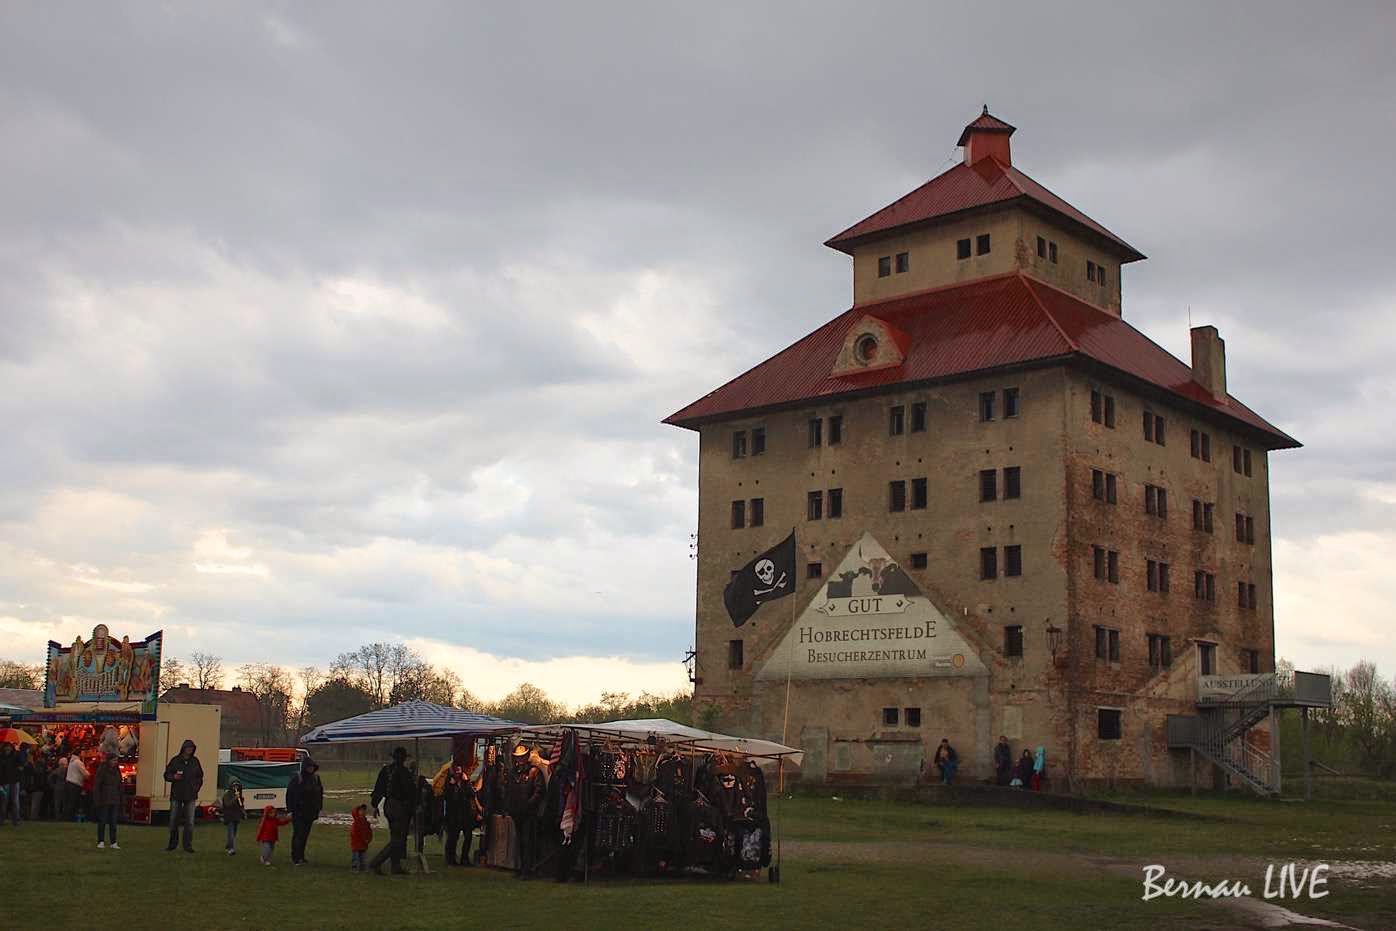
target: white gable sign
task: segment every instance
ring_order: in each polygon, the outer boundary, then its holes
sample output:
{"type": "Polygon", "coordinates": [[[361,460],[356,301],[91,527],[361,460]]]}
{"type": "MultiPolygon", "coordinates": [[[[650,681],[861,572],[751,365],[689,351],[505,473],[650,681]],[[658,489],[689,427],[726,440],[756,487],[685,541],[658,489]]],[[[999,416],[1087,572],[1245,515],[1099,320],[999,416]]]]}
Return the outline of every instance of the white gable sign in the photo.
{"type": "Polygon", "coordinates": [[[947,616],[926,598],[908,575],[867,532],[849,552],[759,671],[756,680],[811,679],[967,676],[986,674],[987,670],[947,616]]]}

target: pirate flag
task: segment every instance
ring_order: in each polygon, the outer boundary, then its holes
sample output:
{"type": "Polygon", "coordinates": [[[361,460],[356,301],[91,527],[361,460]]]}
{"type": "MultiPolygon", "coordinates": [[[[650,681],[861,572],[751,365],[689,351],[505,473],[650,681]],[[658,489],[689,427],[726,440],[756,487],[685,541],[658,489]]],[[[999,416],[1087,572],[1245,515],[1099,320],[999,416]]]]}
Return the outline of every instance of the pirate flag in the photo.
{"type": "Polygon", "coordinates": [[[740,627],[753,615],[761,604],[794,593],[796,546],[794,530],[783,542],[760,554],[733,575],[724,592],[724,603],[734,626],[740,627]]]}

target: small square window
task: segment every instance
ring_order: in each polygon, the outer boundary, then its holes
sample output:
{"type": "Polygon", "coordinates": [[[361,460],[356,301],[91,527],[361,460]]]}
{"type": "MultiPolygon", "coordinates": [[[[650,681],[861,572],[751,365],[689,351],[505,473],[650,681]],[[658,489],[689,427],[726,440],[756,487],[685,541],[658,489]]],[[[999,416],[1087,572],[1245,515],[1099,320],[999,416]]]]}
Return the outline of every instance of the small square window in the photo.
{"type": "Polygon", "coordinates": [[[997,471],[993,469],[980,470],[980,502],[996,501],[997,497],[997,471]]]}
{"type": "Polygon", "coordinates": [[[905,430],[905,408],[901,405],[895,405],[890,408],[889,417],[889,435],[894,436],[902,435],[905,430]]]}
{"type": "Polygon", "coordinates": [[[1093,573],[1095,578],[1103,581],[1106,577],[1106,552],[1104,548],[1100,546],[1092,546],[1093,568],[1093,573]]]}
{"type": "Polygon", "coordinates": [[[995,420],[995,404],[996,396],[995,392],[981,392],[979,396],[979,419],[985,422],[995,420]]]}
{"type": "Polygon", "coordinates": [[[978,235],[976,239],[976,255],[984,255],[989,253],[991,248],[991,235],[986,233],[978,235]]]}
{"type": "Polygon", "coordinates": [[[1105,266],[1097,266],[1097,276],[1098,284],[1104,287],[1106,284],[1106,270],[1105,266]]]}
{"type": "Polygon", "coordinates": [[[807,565],[807,579],[817,579],[822,577],[822,562],[809,562],[807,565]]]}
{"type": "Polygon", "coordinates": [[[813,521],[822,519],[823,515],[823,495],[822,491],[812,491],[807,493],[807,520],[813,521]]]}
{"type": "Polygon", "coordinates": [[[761,428],[754,428],[751,432],[751,453],[753,456],[765,454],[766,449],[766,431],[764,427],[761,428]]]}
{"type": "Polygon", "coordinates": [[[1252,476],[1252,457],[1250,449],[1243,449],[1243,472],[1245,476],[1250,477],[1252,476]]]}
{"type": "Polygon", "coordinates": [[[901,512],[906,510],[906,484],[904,480],[889,481],[889,511],[894,512],[901,512]]]}
{"type": "Polygon", "coordinates": [[[1117,709],[1099,708],[1098,713],[1098,739],[1105,740],[1120,740],[1122,736],[1122,712],[1117,709]]]}
{"type": "Polygon", "coordinates": [[[1105,489],[1106,497],[1105,499],[1108,504],[1117,504],[1117,476],[1112,473],[1107,473],[1105,477],[1105,489]]]}
{"type": "Polygon", "coordinates": [[[902,252],[895,255],[895,270],[897,274],[909,272],[909,252],[902,252]]]}
{"type": "Polygon", "coordinates": [[[827,516],[831,519],[842,518],[842,488],[828,489],[828,503],[827,516]]]}
{"type": "Polygon", "coordinates": [[[912,509],[925,509],[928,505],[928,499],[927,478],[917,478],[912,480],[912,501],[911,505],[912,509]]]}
{"type": "Polygon", "coordinates": [[[1193,428],[1190,432],[1190,455],[1194,458],[1200,458],[1201,446],[1201,432],[1193,428]]]}
{"type": "Polygon", "coordinates": [[[1155,415],[1154,441],[1157,445],[1166,446],[1165,429],[1165,418],[1161,415],[1155,415]]]}
{"type": "Polygon", "coordinates": [[[842,437],[842,415],[833,415],[828,418],[829,430],[829,445],[837,445],[841,443],[842,437]]]}
{"type": "Polygon", "coordinates": [[[899,726],[899,709],[896,707],[885,707],[882,712],[882,722],[884,726],[891,727],[899,726]]]}
{"type": "Polygon", "coordinates": [[[889,256],[883,256],[878,259],[877,267],[878,271],[878,277],[881,278],[890,276],[892,272],[892,258],[889,256]]]}
{"type": "Polygon", "coordinates": [[[1004,655],[1008,657],[1023,657],[1023,629],[1021,625],[1004,626],[1004,655]]]}
{"type": "Polygon", "coordinates": [[[1005,388],[1003,391],[1003,417],[1008,418],[1018,417],[1019,412],[1019,388],[1005,388]]]}
{"type": "Polygon", "coordinates": [[[1214,503],[1203,503],[1203,530],[1207,533],[1213,533],[1214,523],[1213,519],[1214,511],[1214,503]]]}
{"type": "Polygon", "coordinates": [[[1089,282],[1094,282],[1096,278],[1096,267],[1093,261],[1088,260],[1086,264],[1087,268],[1087,277],[1089,282]]]}
{"type": "Polygon", "coordinates": [[[1149,656],[1149,665],[1155,669],[1162,669],[1171,666],[1171,641],[1169,636],[1150,633],[1147,637],[1149,656]]]}
{"type": "Polygon", "coordinates": [[[1238,474],[1242,474],[1242,451],[1240,446],[1233,446],[1233,471],[1238,474]]]}
{"type": "Polygon", "coordinates": [[[957,240],[956,246],[957,258],[961,260],[968,259],[971,255],[971,240],[967,238],[957,240]]]}
{"type": "Polygon", "coordinates": [[[745,431],[735,431],[732,435],[732,458],[736,459],[745,457],[747,454],[747,435],[745,431]]]}
{"type": "Polygon", "coordinates": [[[926,569],[928,565],[928,555],[924,552],[916,552],[911,554],[911,567],[914,569],[926,569]]]}
{"type": "Polygon", "coordinates": [[[728,665],[728,669],[741,669],[744,665],[744,652],[743,641],[740,639],[729,640],[728,665]]]}
{"type": "Polygon", "coordinates": [[[755,498],[750,500],[750,527],[757,527],[763,526],[764,522],[764,498],[755,498]]]}
{"type": "MultiPolygon", "coordinates": [[[[811,418],[808,422],[808,444],[810,448],[821,447],[823,439],[823,420],[820,418],[811,418]]],[[[832,443],[833,422],[833,418],[831,418],[831,441],[832,443]]]]}
{"type": "Polygon", "coordinates": [[[1004,577],[1020,577],[1022,573],[1022,566],[1021,545],[1010,545],[1004,547],[1004,577]]]}
{"type": "Polygon", "coordinates": [[[1036,244],[1037,256],[1040,258],[1046,258],[1047,254],[1047,242],[1043,236],[1036,236],[1036,244]]]}
{"type": "Polygon", "coordinates": [[[1250,649],[1244,650],[1244,663],[1248,673],[1252,674],[1256,674],[1260,673],[1260,655],[1258,650],[1250,649]]]}
{"type": "Polygon", "coordinates": [[[1145,410],[1142,415],[1143,431],[1143,435],[1146,442],[1153,442],[1154,416],[1151,411],[1145,410]]]}
{"type": "Polygon", "coordinates": [[[989,580],[996,579],[998,574],[997,567],[997,550],[993,547],[985,547],[980,549],[980,576],[981,580],[989,580]]]}
{"type": "Polygon", "coordinates": [[[1058,261],[1058,248],[1056,242],[1049,242],[1048,246],[1049,250],[1049,259],[1051,263],[1056,264],[1058,261]]]}
{"type": "Polygon", "coordinates": [[[1169,575],[1170,567],[1168,563],[1161,562],[1158,564],[1159,584],[1159,593],[1168,593],[1170,589],[1170,580],[1169,575]]]}
{"type": "Polygon", "coordinates": [[[1211,450],[1210,435],[1204,432],[1201,436],[1201,456],[1202,460],[1209,463],[1212,461],[1211,450]]]}
{"type": "Polygon", "coordinates": [[[1092,469],[1092,495],[1094,499],[1104,501],[1105,499],[1105,474],[1102,469],[1092,469]]]}
{"type": "Polygon", "coordinates": [[[744,500],[731,501],[731,529],[741,529],[746,526],[745,513],[746,504],[744,500]]]}
{"type": "Polygon", "coordinates": [[[1255,544],[1255,525],[1253,517],[1247,516],[1245,519],[1245,542],[1248,544],[1255,544]]]}
{"type": "Polygon", "coordinates": [[[924,402],[916,402],[911,405],[911,417],[910,432],[925,432],[927,428],[927,404],[924,402]]]}
{"type": "Polygon", "coordinates": [[[1248,597],[1248,607],[1251,609],[1257,609],[1257,591],[1255,583],[1248,583],[1247,587],[1248,597]]]}
{"type": "Polygon", "coordinates": [[[1105,395],[1104,400],[1104,425],[1108,428],[1114,429],[1115,425],[1115,398],[1111,395],[1105,395]]]}
{"type": "Polygon", "coordinates": [[[1212,643],[1208,643],[1198,642],[1199,660],[1199,664],[1202,675],[1211,675],[1215,674],[1215,661],[1216,645],[1212,643]]]}
{"type": "Polygon", "coordinates": [[[1112,550],[1108,552],[1108,569],[1107,578],[1110,583],[1118,584],[1119,580],[1119,552],[1112,550]]]}
{"type": "Polygon", "coordinates": [[[1146,586],[1148,591],[1155,592],[1158,590],[1157,572],[1157,562],[1153,560],[1147,560],[1146,565],[1146,586]]]}
{"type": "Polygon", "coordinates": [[[1003,481],[1004,489],[1003,496],[1005,500],[1016,499],[1020,498],[1021,490],[1021,470],[1019,466],[1003,468],[1003,481]]]}
{"type": "Polygon", "coordinates": [[[921,726],[921,709],[918,707],[909,707],[905,709],[905,723],[907,727],[918,728],[921,726]]]}
{"type": "Polygon", "coordinates": [[[1103,395],[1097,390],[1092,390],[1090,394],[1090,412],[1092,421],[1096,423],[1101,423],[1103,419],[1103,395]]]}

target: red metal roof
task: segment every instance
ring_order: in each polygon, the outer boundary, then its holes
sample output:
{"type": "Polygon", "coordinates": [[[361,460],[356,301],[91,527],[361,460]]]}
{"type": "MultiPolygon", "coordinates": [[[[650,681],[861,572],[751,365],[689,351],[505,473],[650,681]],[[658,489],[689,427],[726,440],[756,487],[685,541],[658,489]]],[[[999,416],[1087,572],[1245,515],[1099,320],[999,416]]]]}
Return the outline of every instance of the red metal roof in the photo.
{"type": "Polygon", "coordinates": [[[1017,272],[853,307],[774,356],[667,418],[664,422],[691,429],[706,421],[756,410],[816,400],[899,384],[950,379],[1008,366],[1053,360],[1091,361],[1158,387],[1268,435],[1271,448],[1289,448],[1301,445],[1232,397],[1220,403],[1192,380],[1191,369],[1126,322],[1058,289],[1017,272]],[[902,366],[841,377],[830,374],[849,329],[866,313],[904,332],[909,340],[902,366]]]}
{"type": "Polygon", "coordinates": [[[863,238],[911,224],[927,222],[966,210],[1023,199],[1030,200],[1092,231],[1113,243],[1121,250],[1123,262],[1143,259],[1144,255],[1100,224],[1016,168],[1000,164],[995,158],[984,158],[973,165],[959,164],[826,241],[827,246],[851,254],[851,244],[863,238]]]}
{"type": "Polygon", "coordinates": [[[964,146],[973,131],[1002,132],[1010,135],[1017,130],[1014,126],[990,114],[985,106],[981,115],[965,127],[957,143],[958,146],[964,146]]]}

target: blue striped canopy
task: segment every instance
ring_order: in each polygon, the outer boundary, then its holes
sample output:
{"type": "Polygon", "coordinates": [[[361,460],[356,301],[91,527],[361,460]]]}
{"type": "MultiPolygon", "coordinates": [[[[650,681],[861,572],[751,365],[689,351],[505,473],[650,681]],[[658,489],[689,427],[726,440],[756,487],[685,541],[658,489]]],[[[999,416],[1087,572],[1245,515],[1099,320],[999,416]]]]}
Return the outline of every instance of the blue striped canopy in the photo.
{"type": "Polygon", "coordinates": [[[323,744],[347,742],[363,742],[421,738],[441,738],[459,735],[490,735],[515,731],[520,724],[447,706],[419,700],[413,700],[314,728],[299,739],[301,744],[323,744]]]}

